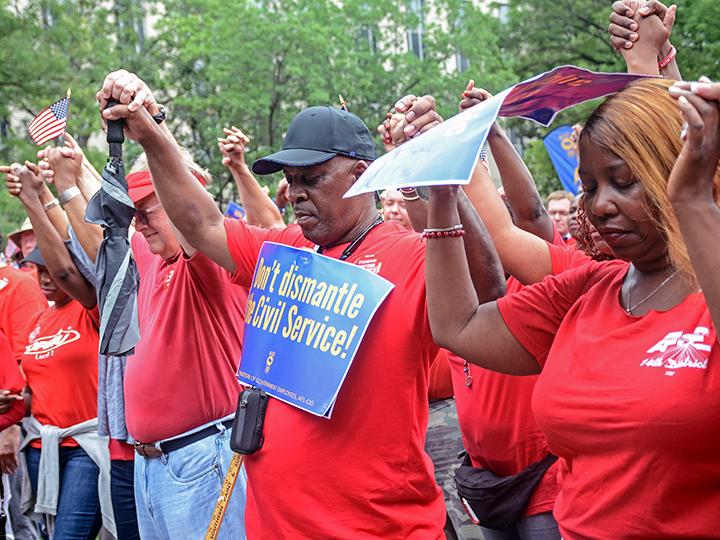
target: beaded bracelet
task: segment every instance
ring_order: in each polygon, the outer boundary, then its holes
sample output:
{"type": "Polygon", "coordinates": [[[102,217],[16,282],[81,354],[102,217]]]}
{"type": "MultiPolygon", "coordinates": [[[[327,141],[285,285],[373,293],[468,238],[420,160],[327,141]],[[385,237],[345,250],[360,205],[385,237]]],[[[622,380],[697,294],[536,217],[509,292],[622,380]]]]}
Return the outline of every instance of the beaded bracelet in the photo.
{"type": "Polygon", "coordinates": [[[665,68],[675,59],[677,51],[675,47],[671,45],[671,49],[667,56],[661,60],[658,64],[659,69],[661,70],[665,68]]]}
{"type": "Polygon", "coordinates": [[[446,228],[432,229],[425,229],[421,236],[426,239],[433,238],[458,237],[464,236],[465,232],[463,225],[459,224],[451,227],[446,228]]]}
{"type": "Polygon", "coordinates": [[[402,197],[405,201],[414,201],[420,198],[415,188],[401,187],[399,190],[402,197]]]}

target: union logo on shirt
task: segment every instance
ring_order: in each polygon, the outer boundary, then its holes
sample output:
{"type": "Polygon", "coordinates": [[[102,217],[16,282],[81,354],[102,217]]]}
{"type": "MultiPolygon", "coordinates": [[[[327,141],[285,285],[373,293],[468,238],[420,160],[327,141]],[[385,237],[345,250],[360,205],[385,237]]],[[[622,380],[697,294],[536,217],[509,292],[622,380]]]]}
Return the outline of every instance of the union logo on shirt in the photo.
{"type": "Polygon", "coordinates": [[[666,368],[665,376],[674,376],[676,371],[684,368],[707,369],[711,345],[705,342],[710,334],[708,327],[698,327],[691,333],[680,331],[669,332],[663,339],[646,351],[655,355],[651,357],[645,358],[640,365],[646,367],[666,368]]]}
{"type": "Polygon", "coordinates": [[[10,282],[9,281],[7,278],[1,278],[0,281],[0,290],[1,290],[8,286],[10,282]]]}
{"type": "Polygon", "coordinates": [[[355,262],[355,266],[356,265],[364,269],[374,273],[379,274],[383,263],[378,261],[376,255],[372,254],[365,254],[355,262]]]}
{"type": "Polygon", "coordinates": [[[66,330],[59,329],[58,332],[50,336],[42,336],[37,338],[25,347],[25,354],[33,354],[38,355],[46,353],[73,342],[79,340],[81,336],[78,331],[68,327],[66,330]]]}

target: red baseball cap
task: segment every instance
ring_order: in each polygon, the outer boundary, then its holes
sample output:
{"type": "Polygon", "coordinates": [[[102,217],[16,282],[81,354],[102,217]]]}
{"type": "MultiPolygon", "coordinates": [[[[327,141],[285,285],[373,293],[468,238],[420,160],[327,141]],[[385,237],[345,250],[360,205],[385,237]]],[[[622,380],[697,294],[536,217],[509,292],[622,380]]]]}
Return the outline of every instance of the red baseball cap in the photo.
{"type": "MultiPolygon", "coordinates": [[[[154,188],[151,175],[148,170],[134,172],[126,176],[126,180],[128,185],[128,191],[130,199],[135,203],[136,203],[154,193],[154,188]]],[[[193,176],[204,186],[206,186],[206,180],[201,176],[192,171],[193,176]]]]}

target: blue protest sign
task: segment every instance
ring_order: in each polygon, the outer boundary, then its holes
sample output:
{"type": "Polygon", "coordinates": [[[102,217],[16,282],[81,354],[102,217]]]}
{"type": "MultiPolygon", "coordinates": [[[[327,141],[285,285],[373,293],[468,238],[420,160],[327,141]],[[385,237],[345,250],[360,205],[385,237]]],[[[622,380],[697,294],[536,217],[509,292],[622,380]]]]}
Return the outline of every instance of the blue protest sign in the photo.
{"type": "Polygon", "coordinates": [[[245,212],[244,208],[240,205],[232,201],[231,200],[228,204],[225,214],[227,216],[235,219],[242,220],[245,218],[245,212]]]}
{"type": "Polygon", "coordinates": [[[354,265],[305,250],[265,241],[261,249],[253,278],[246,309],[242,358],[237,377],[242,383],[263,388],[268,394],[289,404],[316,415],[330,417],[336,398],[373,316],[394,285],[380,276],[354,265]]]}
{"type": "Polygon", "coordinates": [[[491,126],[498,116],[526,118],[547,126],[560,111],[583,102],[617,92],[635,80],[646,77],[642,75],[619,73],[598,73],[571,66],[562,66],[522,82],[467,110],[444,122],[439,126],[405,143],[372,163],[344,196],[348,197],[388,188],[453,184],[467,184],[491,126]]]}
{"type": "Polygon", "coordinates": [[[577,144],[573,136],[573,128],[568,125],[564,125],[557,128],[546,135],[543,141],[547,151],[564,189],[576,196],[580,186],[580,182],[578,172],[578,164],[577,144]]]}

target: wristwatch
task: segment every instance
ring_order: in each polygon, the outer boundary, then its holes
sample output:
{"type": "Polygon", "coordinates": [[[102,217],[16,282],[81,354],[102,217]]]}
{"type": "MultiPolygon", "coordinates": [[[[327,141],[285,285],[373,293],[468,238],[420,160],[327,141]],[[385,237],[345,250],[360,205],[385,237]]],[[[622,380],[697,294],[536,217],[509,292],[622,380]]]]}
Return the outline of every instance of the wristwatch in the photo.
{"type": "Polygon", "coordinates": [[[166,110],[163,105],[158,105],[159,110],[158,114],[152,116],[152,117],[157,124],[161,124],[166,118],[167,117],[166,110]]]}

